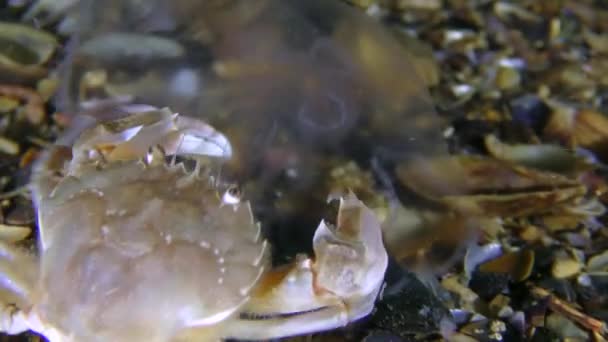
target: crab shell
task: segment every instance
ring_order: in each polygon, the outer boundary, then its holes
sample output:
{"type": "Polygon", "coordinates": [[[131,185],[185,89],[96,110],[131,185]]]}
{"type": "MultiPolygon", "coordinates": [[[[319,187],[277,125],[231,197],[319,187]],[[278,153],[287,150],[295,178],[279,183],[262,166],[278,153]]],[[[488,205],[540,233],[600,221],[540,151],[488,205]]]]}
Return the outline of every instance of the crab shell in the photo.
{"type": "Polygon", "coordinates": [[[35,171],[33,192],[38,212],[39,238],[39,256],[37,260],[3,243],[7,258],[0,263],[6,270],[2,275],[3,284],[13,281],[19,285],[13,296],[17,309],[2,317],[0,329],[11,334],[31,328],[53,341],[136,341],[215,340],[221,338],[274,338],[335,328],[369,314],[383,282],[388,259],[381,240],[380,225],[374,214],[351,194],[342,198],[336,230],[322,221],[313,239],[316,261],[300,254],[294,264],[277,270],[271,268],[268,245],[252,215],[250,205],[219,194],[217,182],[203,165],[203,155],[224,159],[230,157],[230,148],[222,135],[200,122],[178,116],[166,110],[153,110],[89,127],[78,135],[71,148],[58,146],[51,149],[35,171]],[[175,160],[166,161],[170,155],[188,156],[197,162],[191,171],[175,160]],[[9,262],[22,259],[35,266],[13,265],[9,262]]]}

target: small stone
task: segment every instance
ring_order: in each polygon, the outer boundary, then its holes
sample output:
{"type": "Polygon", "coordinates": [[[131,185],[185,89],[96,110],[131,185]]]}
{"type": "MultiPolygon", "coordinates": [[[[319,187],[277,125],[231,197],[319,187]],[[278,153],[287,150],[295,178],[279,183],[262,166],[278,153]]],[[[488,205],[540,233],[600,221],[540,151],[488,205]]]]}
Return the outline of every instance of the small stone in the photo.
{"type": "Polygon", "coordinates": [[[548,315],[546,319],[546,327],[555,333],[562,338],[576,338],[588,341],[589,337],[588,333],[580,328],[573,322],[569,320],[560,314],[553,313],[548,315]]]}
{"type": "Polygon", "coordinates": [[[506,324],[503,322],[499,320],[494,320],[490,322],[490,331],[494,332],[495,333],[501,333],[505,331],[506,331],[506,324]]]}
{"type": "Polygon", "coordinates": [[[605,251],[590,258],[587,263],[587,270],[591,272],[598,271],[608,271],[608,250],[605,251]]]}
{"type": "Polygon", "coordinates": [[[544,103],[540,97],[532,94],[527,94],[522,96],[521,96],[514,99],[509,103],[511,108],[511,116],[513,121],[525,127],[530,127],[536,132],[541,132],[549,117],[550,111],[549,107],[544,103]]]}
{"type": "Polygon", "coordinates": [[[508,307],[510,302],[510,298],[504,295],[500,294],[498,295],[492,299],[488,305],[490,310],[494,315],[498,315],[498,314],[503,308],[508,307]]]}
{"type": "Polygon", "coordinates": [[[375,0],[349,0],[350,3],[354,4],[354,5],[362,8],[366,8],[370,6],[376,2],[375,0]]]}
{"type": "Polygon", "coordinates": [[[9,242],[17,242],[23,240],[31,234],[31,229],[27,226],[20,226],[0,224],[0,241],[9,242]]]}
{"type": "Polygon", "coordinates": [[[19,101],[15,99],[9,97],[5,97],[1,96],[0,99],[0,113],[7,113],[12,111],[16,109],[19,105],[19,101]]]}
{"type": "Polygon", "coordinates": [[[514,312],[513,308],[510,306],[505,306],[498,311],[497,316],[501,318],[508,318],[513,316],[514,312]]]}
{"type": "Polygon", "coordinates": [[[427,10],[431,11],[433,10],[437,10],[441,9],[442,5],[442,1],[438,0],[398,0],[398,7],[401,9],[427,10]]]}
{"type": "Polygon", "coordinates": [[[8,225],[24,226],[32,224],[35,220],[35,214],[31,202],[22,198],[23,197],[18,197],[12,203],[14,207],[13,209],[9,211],[5,218],[5,223],[10,224],[8,225]]]}
{"type": "Polygon", "coordinates": [[[497,70],[495,82],[497,87],[502,90],[510,90],[515,89],[519,87],[521,82],[521,76],[519,71],[514,68],[500,66],[497,70]]]}
{"type": "Polygon", "coordinates": [[[473,273],[469,286],[474,292],[484,299],[491,299],[506,289],[511,279],[510,273],[484,272],[478,270],[473,273]]]}
{"type": "Polygon", "coordinates": [[[535,242],[540,240],[543,236],[543,232],[536,226],[532,225],[526,225],[521,231],[519,237],[520,235],[520,238],[529,243],[535,242]]]}
{"type": "Polygon", "coordinates": [[[54,77],[56,78],[45,78],[39,81],[37,85],[37,91],[42,98],[46,101],[48,101],[56,92],[59,86],[59,82],[58,78],[54,77]]]}
{"type": "Polygon", "coordinates": [[[476,293],[469,288],[460,283],[457,276],[448,276],[442,280],[441,284],[445,289],[458,295],[459,295],[462,302],[472,304],[480,297],[476,293]]]}
{"type": "Polygon", "coordinates": [[[568,278],[576,275],[581,272],[582,266],[579,261],[569,257],[558,257],[554,262],[552,266],[552,275],[556,278],[568,278]]]}
{"type": "Polygon", "coordinates": [[[596,53],[608,53],[608,35],[604,34],[597,34],[589,30],[585,30],[584,35],[585,40],[591,47],[596,53]]]}
{"type": "Polygon", "coordinates": [[[19,144],[16,142],[8,138],[1,136],[0,137],[0,152],[10,155],[16,155],[19,153],[20,149],[19,144]]]}

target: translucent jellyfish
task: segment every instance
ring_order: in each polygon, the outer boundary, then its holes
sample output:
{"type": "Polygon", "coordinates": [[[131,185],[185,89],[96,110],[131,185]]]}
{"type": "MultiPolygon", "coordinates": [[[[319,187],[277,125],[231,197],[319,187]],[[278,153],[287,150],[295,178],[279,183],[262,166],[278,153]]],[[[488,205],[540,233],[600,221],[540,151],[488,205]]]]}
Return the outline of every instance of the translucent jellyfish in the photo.
{"type": "MultiPolygon", "coordinates": [[[[78,18],[75,38],[70,41],[69,55],[63,68],[64,87],[57,104],[65,112],[91,111],[100,104],[131,102],[170,108],[182,114],[202,119],[224,133],[231,142],[234,158],[223,172],[247,184],[245,193],[270,226],[279,227],[275,239],[292,241],[275,243],[279,249],[296,241],[308,241],[312,231],[306,230],[299,236],[298,227],[309,227],[319,220],[325,199],[334,186],[326,180],[337,164],[354,161],[370,172],[369,166],[374,163],[390,177],[394,165],[448,153],[442,134],[443,125],[433,106],[419,61],[406,42],[374,19],[338,0],[214,0],[204,1],[182,0],[83,0],[79,10],[71,15],[78,18]]],[[[392,187],[390,178],[384,185],[392,187]]],[[[433,59],[428,55],[424,63],[433,59]]]]}
{"type": "Polygon", "coordinates": [[[351,153],[352,146],[358,146],[360,153],[377,153],[396,160],[446,151],[441,135],[441,123],[435,114],[427,90],[407,46],[384,27],[362,13],[338,1],[307,0],[160,1],[109,1],[85,0],[80,7],[78,28],[64,72],[67,82],[58,104],[63,110],[75,112],[100,101],[130,101],[168,107],[183,113],[203,118],[232,138],[245,166],[263,158],[265,151],[276,145],[290,145],[299,150],[322,151],[340,155],[351,153]]]}

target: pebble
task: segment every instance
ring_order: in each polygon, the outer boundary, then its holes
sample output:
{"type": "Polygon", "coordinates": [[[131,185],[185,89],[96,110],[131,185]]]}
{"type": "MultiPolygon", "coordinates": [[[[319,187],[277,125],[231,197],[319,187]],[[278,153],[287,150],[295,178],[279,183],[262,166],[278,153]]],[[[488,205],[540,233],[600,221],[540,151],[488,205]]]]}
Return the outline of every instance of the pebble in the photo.
{"type": "Polygon", "coordinates": [[[19,145],[18,143],[8,138],[1,136],[0,137],[0,152],[10,155],[16,155],[18,154],[20,150],[19,145]]]}

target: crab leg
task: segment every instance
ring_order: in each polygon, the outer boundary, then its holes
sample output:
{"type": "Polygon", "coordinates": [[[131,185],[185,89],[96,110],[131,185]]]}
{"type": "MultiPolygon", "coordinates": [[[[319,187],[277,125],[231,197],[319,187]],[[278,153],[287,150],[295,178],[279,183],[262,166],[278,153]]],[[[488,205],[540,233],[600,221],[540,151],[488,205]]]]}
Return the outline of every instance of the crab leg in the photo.
{"type": "Polygon", "coordinates": [[[313,244],[316,260],[300,257],[290,269],[271,272],[263,280],[243,311],[249,313],[231,323],[228,329],[229,336],[235,338],[255,338],[264,339],[303,334],[340,327],[368,315],[372,311],[374,303],[383,283],[383,276],[387,266],[388,258],[382,241],[380,224],[374,213],[351,193],[341,199],[337,223],[337,229],[333,230],[324,221],[319,225],[313,239],[313,244]]]}
{"type": "Polygon", "coordinates": [[[242,339],[253,339],[258,340],[279,338],[292,335],[299,335],[328,330],[344,326],[350,322],[345,311],[338,307],[332,307],[291,317],[257,320],[237,320],[229,325],[228,333],[231,338],[242,339]]]}
{"type": "Polygon", "coordinates": [[[33,291],[31,287],[35,282],[35,274],[36,270],[34,258],[30,255],[22,251],[15,247],[0,241],[0,331],[11,334],[19,333],[29,329],[25,313],[22,311],[31,307],[30,299],[33,291]]]}
{"type": "Polygon", "coordinates": [[[0,291],[8,291],[23,300],[30,297],[32,291],[31,286],[34,282],[35,278],[36,266],[34,258],[30,255],[13,246],[0,241],[0,291]]]}

